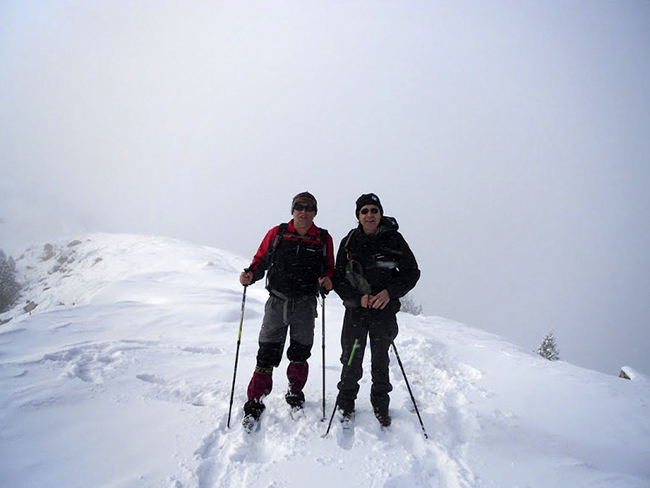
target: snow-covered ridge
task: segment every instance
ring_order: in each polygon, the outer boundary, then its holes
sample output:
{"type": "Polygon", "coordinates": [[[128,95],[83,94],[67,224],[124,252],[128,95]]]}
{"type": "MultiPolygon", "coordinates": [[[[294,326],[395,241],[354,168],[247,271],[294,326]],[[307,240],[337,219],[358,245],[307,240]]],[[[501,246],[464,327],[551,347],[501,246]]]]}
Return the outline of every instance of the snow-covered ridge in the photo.
{"type": "MultiPolygon", "coordinates": [[[[24,285],[21,302],[28,310],[40,313],[56,307],[118,301],[120,297],[111,293],[117,283],[121,287],[130,282],[145,282],[150,285],[144,290],[149,300],[156,301],[156,287],[181,283],[185,280],[208,280],[220,279],[223,274],[237,273],[246,265],[244,260],[230,253],[213,248],[198,246],[182,241],[164,237],[121,234],[94,234],[77,238],[58,240],[29,247],[16,261],[20,280],[24,285]]],[[[146,296],[139,295],[138,299],[147,300],[146,296]]]]}
{"type": "MultiPolygon", "coordinates": [[[[29,313],[22,303],[9,313],[13,318],[0,329],[0,486],[233,487],[451,487],[650,487],[650,392],[645,381],[628,381],[577,367],[562,361],[550,362],[495,335],[442,318],[399,314],[400,332],[396,344],[430,439],[424,438],[396,360],[391,363],[393,427],[382,432],[370,410],[367,355],[353,432],[344,432],[336,423],[326,439],[321,404],[321,324],[319,316],[304,418],[293,420],[284,401],[286,358],[276,372],[260,431],[250,436],[239,428],[246,386],[254,365],[258,333],[266,294],[260,283],[248,288],[231,428],[226,427],[237,335],[241,317],[242,289],[236,278],[248,260],[222,251],[162,237],[95,234],[31,247],[16,262],[26,286],[23,299],[37,304],[29,313]]],[[[327,416],[332,408],[340,369],[338,339],[343,313],[340,301],[333,295],[326,299],[326,384],[327,416]]]]}

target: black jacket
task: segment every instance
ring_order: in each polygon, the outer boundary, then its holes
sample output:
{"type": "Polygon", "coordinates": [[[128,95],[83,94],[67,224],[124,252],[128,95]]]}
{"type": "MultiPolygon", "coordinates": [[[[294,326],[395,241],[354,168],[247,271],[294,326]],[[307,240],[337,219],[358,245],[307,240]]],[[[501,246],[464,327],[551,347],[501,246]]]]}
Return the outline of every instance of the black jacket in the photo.
{"type": "Polygon", "coordinates": [[[341,298],[347,308],[359,308],[364,293],[346,277],[346,270],[350,270],[349,263],[352,259],[361,265],[355,267],[358,271],[362,271],[363,276],[370,286],[370,294],[374,295],[385,289],[389,292],[390,301],[385,310],[396,314],[400,307],[399,299],[408,293],[416,284],[420,276],[420,271],[416,260],[409,246],[403,237],[398,231],[399,226],[394,218],[384,216],[381,220],[376,234],[372,235],[365,234],[361,225],[351,231],[341,242],[337,255],[335,269],[334,290],[341,298]]]}

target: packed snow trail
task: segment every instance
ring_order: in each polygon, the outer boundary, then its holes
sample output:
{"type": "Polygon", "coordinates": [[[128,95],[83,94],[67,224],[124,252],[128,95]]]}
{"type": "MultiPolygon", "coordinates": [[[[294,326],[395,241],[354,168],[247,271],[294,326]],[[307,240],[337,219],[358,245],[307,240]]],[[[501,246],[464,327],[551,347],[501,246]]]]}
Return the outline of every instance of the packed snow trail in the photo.
{"type": "MultiPolygon", "coordinates": [[[[260,430],[249,434],[237,424],[226,430],[224,420],[206,438],[197,453],[199,486],[249,486],[252,481],[269,480],[269,486],[306,486],[315,479],[326,479],[335,486],[393,486],[416,487],[441,486],[453,487],[472,486],[473,478],[464,459],[467,441],[472,438],[476,425],[460,409],[466,400],[456,391],[453,378],[445,391],[432,396],[423,393],[421,387],[428,379],[428,375],[420,373],[431,369],[436,376],[436,365],[425,364],[432,355],[423,341],[413,341],[411,357],[423,358],[413,364],[415,388],[427,405],[424,421],[435,425],[438,439],[426,440],[422,434],[409,395],[398,383],[392,395],[393,426],[383,430],[375,418],[367,395],[369,383],[364,380],[353,427],[350,431],[343,431],[336,418],[329,435],[323,438],[327,424],[322,419],[317,385],[310,384],[304,418],[293,420],[283,396],[283,389],[277,388],[266,400],[267,408],[260,421],[260,430]],[[333,456],[332,449],[336,446],[344,451],[333,456]],[[454,427],[442,430],[440,423],[454,427]]],[[[328,369],[329,385],[335,386],[340,367],[336,362],[328,369]]],[[[333,406],[335,392],[331,390],[328,405],[333,406]]],[[[276,375],[282,384],[279,367],[276,375]]],[[[402,373],[393,368],[392,375],[402,373]]],[[[240,404],[244,401],[242,390],[240,404]]]]}

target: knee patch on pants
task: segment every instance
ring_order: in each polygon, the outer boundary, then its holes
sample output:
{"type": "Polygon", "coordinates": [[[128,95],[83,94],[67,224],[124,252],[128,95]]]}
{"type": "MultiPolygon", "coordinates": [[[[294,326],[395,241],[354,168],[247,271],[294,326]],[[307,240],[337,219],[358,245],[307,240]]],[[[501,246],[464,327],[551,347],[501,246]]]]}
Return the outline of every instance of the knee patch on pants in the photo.
{"type": "Polygon", "coordinates": [[[284,344],[280,343],[260,343],[257,358],[257,366],[261,368],[270,368],[279,366],[282,356],[284,344]]]}
{"type": "Polygon", "coordinates": [[[295,362],[306,362],[311,355],[311,345],[308,346],[292,341],[291,342],[287,352],[287,356],[290,361],[295,362]]]}

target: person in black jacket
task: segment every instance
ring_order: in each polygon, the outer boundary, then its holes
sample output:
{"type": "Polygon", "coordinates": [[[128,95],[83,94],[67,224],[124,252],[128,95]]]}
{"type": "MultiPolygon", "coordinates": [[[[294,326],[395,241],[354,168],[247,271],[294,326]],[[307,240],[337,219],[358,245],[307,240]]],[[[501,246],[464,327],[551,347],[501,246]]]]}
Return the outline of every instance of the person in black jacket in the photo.
{"type": "Polygon", "coordinates": [[[384,216],[382,204],[376,194],[362,194],[356,201],[356,215],[360,223],[341,242],[337,255],[335,268],[334,289],[343,301],[345,309],[341,338],[343,368],[338,386],[337,407],[342,413],[342,420],[347,421],[353,418],[356,399],[362,374],[362,363],[368,336],[370,340],[372,382],[370,399],[375,415],[382,426],[391,425],[389,392],[393,389],[389,378],[389,348],[398,333],[396,315],[400,308],[400,299],[414,287],[419,279],[420,273],[416,259],[404,238],[398,231],[399,226],[394,218],[384,216]],[[354,351],[355,341],[358,347],[354,351]]]}

